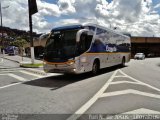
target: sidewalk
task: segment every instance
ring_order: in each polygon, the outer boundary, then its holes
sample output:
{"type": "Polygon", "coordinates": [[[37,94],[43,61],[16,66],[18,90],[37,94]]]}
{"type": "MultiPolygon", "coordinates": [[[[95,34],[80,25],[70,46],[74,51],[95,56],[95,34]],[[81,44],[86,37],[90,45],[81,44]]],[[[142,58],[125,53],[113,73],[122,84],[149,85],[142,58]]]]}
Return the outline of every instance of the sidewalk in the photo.
{"type": "MultiPolygon", "coordinates": [[[[31,58],[25,57],[23,57],[23,61],[22,62],[22,57],[17,55],[13,56],[10,56],[6,54],[4,55],[4,59],[10,60],[16,62],[20,64],[29,63],[31,63],[31,58]]],[[[57,73],[45,73],[43,69],[43,65],[42,67],[36,68],[24,68],[25,70],[31,72],[35,74],[38,74],[42,76],[46,76],[47,78],[47,76],[60,75],[57,73]]],[[[35,60],[35,63],[43,63],[43,61],[41,60],[35,60]]],[[[3,57],[1,53],[0,56],[1,57],[3,57]]]]}
{"type": "MultiPolygon", "coordinates": [[[[4,58],[21,64],[27,63],[31,63],[31,58],[25,57],[23,57],[23,61],[22,62],[22,57],[17,55],[14,56],[4,55],[4,58]]],[[[33,62],[38,63],[43,63],[43,61],[41,60],[36,60],[33,62]]]]}
{"type": "MultiPolygon", "coordinates": [[[[13,56],[10,56],[6,54],[5,53],[4,57],[2,56],[2,55],[1,53],[0,57],[3,57],[3,58],[9,60],[10,60],[17,63],[22,64],[27,63],[31,63],[31,58],[25,57],[23,57],[23,61],[22,62],[22,57],[17,55],[13,56]]],[[[44,76],[45,76],[48,74],[44,72],[42,67],[38,68],[23,68],[26,70],[30,72],[44,76]]],[[[35,63],[43,63],[43,61],[41,60],[35,60],[35,63]]]]}

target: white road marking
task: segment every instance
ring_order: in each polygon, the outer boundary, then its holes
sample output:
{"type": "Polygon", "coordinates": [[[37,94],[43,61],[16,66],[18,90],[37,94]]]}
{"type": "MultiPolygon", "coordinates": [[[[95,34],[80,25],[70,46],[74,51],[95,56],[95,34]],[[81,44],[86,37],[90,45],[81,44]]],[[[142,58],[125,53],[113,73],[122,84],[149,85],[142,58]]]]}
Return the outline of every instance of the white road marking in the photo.
{"type": "Polygon", "coordinates": [[[0,89],[1,89],[13,86],[23,83],[24,82],[19,82],[17,83],[11,84],[4,86],[0,87],[0,89]]]}
{"type": "Polygon", "coordinates": [[[110,83],[114,78],[114,77],[117,73],[117,69],[112,75],[110,78],[100,90],[87,102],[80,108],[72,115],[66,120],[76,120],[77,119],[89,109],[98,99],[104,92],[108,87],[110,83]]]}
{"type": "Polygon", "coordinates": [[[110,84],[115,85],[115,84],[119,84],[126,83],[133,84],[144,85],[141,83],[134,82],[126,81],[119,81],[115,82],[111,82],[110,84]]]}
{"type": "Polygon", "coordinates": [[[126,83],[137,84],[141,85],[146,86],[155,90],[160,91],[160,89],[157,88],[145,83],[138,80],[126,74],[119,69],[120,70],[116,70],[110,78],[100,90],[87,102],[72,115],[66,120],[75,120],[77,119],[89,109],[98,99],[98,98],[107,97],[119,95],[130,94],[134,94],[144,96],[155,98],[156,98],[160,99],[160,95],[158,94],[156,94],[148,93],[136,90],[131,89],[119,91],[112,92],[106,93],[104,93],[107,89],[110,84],[115,84],[126,83]],[[124,81],[112,82],[114,78],[118,78],[119,77],[125,77],[129,78],[134,81],[136,82],[124,81]],[[118,71],[123,75],[117,75],[116,77],[116,75],[118,71]]]}
{"type": "Polygon", "coordinates": [[[4,58],[0,58],[1,59],[0,62],[1,63],[3,63],[3,59],[4,58]]]}
{"type": "Polygon", "coordinates": [[[140,109],[135,110],[123,113],[121,114],[160,114],[160,112],[158,111],[156,111],[144,108],[140,108],[140,109]]]}
{"type": "Polygon", "coordinates": [[[26,81],[26,79],[17,75],[10,73],[8,75],[20,81],[26,81]]]}
{"type": "Polygon", "coordinates": [[[124,77],[128,77],[126,76],[118,75],[120,76],[115,76],[115,78],[124,77]]]}
{"type": "Polygon", "coordinates": [[[9,75],[7,74],[0,74],[0,76],[9,75]]]}
{"type": "Polygon", "coordinates": [[[9,73],[13,73],[18,71],[0,71],[0,75],[2,73],[7,73],[5,74],[9,73]]]}
{"type": "Polygon", "coordinates": [[[144,96],[155,98],[156,98],[160,99],[160,95],[159,94],[155,94],[143,92],[137,90],[129,89],[128,90],[116,91],[114,92],[104,93],[100,96],[101,98],[105,97],[109,97],[114,96],[128,94],[134,94],[144,96]]]}
{"type": "Polygon", "coordinates": [[[40,78],[43,76],[39,75],[29,72],[21,70],[20,72],[26,74],[40,78]]]}
{"type": "Polygon", "coordinates": [[[24,70],[24,68],[3,68],[1,69],[0,70],[0,74],[3,73],[9,73],[18,72],[20,70],[24,70]]]}
{"type": "MultiPolygon", "coordinates": [[[[35,78],[37,79],[33,79],[26,81],[15,83],[4,86],[1,86],[0,89],[2,89],[10,87],[17,85],[22,84],[26,82],[37,80],[39,80],[39,78],[35,78]]],[[[47,78],[49,76],[44,76],[46,77],[40,77],[43,78],[47,78]]],[[[3,75],[7,75],[9,74],[5,74],[3,75]]],[[[12,77],[14,76],[10,74],[12,77]]],[[[24,79],[24,78],[23,77],[23,79],[24,79]]]]}
{"type": "Polygon", "coordinates": [[[122,73],[120,74],[124,74],[122,75],[126,76],[131,79],[143,85],[158,91],[160,92],[160,89],[159,89],[148,84],[140,81],[126,74],[121,70],[119,69],[118,71],[122,73]]]}

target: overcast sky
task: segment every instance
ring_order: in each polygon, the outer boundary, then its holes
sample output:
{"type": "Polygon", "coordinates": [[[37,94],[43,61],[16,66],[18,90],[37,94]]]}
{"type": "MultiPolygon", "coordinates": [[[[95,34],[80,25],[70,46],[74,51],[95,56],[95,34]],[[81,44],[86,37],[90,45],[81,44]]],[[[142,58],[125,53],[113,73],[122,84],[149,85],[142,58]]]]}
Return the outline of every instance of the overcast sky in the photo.
{"type": "MultiPolygon", "coordinates": [[[[71,23],[88,22],[97,22],[102,25],[111,28],[117,27],[117,31],[122,31],[131,33],[132,36],[160,36],[160,0],[37,0],[37,4],[39,12],[33,15],[33,31],[40,33],[45,32],[43,33],[48,33],[55,26],[71,23]]],[[[28,0],[1,0],[2,5],[3,21],[3,25],[8,27],[15,28],[23,30],[29,30],[28,19],[28,0]]]]}

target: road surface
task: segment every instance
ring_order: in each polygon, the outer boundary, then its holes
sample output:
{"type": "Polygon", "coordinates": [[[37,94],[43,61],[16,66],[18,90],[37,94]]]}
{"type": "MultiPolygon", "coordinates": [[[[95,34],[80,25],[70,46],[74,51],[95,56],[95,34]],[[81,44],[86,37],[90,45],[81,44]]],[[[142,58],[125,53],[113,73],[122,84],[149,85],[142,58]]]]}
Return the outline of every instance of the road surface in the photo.
{"type": "MultiPolygon", "coordinates": [[[[27,72],[18,68],[15,69],[16,72],[11,73],[6,73],[8,75],[3,75],[4,73],[0,73],[1,74],[0,79],[0,114],[8,113],[13,114],[18,114],[18,118],[23,113],[23,118],[32,119],[39,117],[39,119],[71,120],[76,119],[98,119],[99,116],[91,116],[91,114],[100,115],[98,114],[109,115],[115,115],[124,114],[155,114],[160,115],[160,62],[160,58],[150,58],[143,60],[132,60],[123,68],[119,68],[118,66],[101,70],[100,74],[94,77],[90,74],[72,75],[55,74],[49,77],[33,76],[32,75],[26,76],[27,72]],[[7,81],[13,80],[21,81],[16,84],[7,81]],[[14,77],[14,75],[19,76],[19,80],[14,77]],[[3,84],[4,80],[7,84],[3,84]]],[[[160,116],[156,116],[154,117],[160,118],[160,116]]]]}

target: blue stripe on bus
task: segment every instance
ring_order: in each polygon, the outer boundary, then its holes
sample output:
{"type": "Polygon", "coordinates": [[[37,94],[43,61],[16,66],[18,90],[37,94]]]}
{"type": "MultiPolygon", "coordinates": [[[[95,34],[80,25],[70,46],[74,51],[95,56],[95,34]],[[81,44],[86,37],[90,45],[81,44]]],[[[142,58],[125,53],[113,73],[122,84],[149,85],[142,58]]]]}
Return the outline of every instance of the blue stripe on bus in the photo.
{"type": "Polygon", "coordinates": [[[97,44],[92,43],[91,48],[89,52],[93,53],[91,52],[95,53],[96,52],[130,52],[130,45],[129,44],[125,45],[120,44],[122,45],[108,44],[106,44],[106,45],[101,42],[100,42],[97,44]]]}

